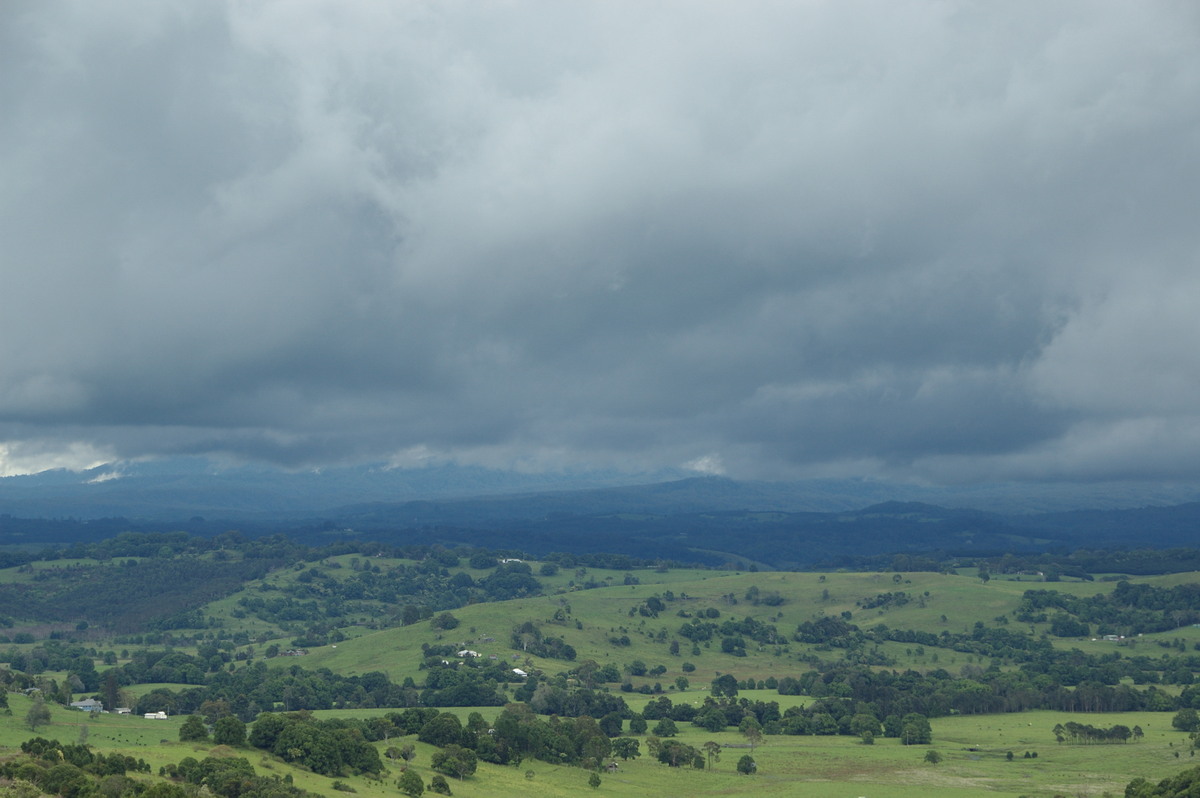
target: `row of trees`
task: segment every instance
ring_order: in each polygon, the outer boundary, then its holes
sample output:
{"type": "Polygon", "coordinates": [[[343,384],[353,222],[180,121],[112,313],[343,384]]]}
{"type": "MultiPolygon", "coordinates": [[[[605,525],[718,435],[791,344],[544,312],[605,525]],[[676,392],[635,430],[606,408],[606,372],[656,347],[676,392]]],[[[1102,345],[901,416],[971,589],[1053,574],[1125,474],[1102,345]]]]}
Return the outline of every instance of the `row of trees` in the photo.
{"type": "MultiPolygon", "coordinates": [[[[493,723],[489,723],[478,713],[471,713],[465,725],[453,713],[439,713],[428,719],[416,733],[420,741],[440,747],[430,762],[434,770],[462,779],[472,774],[481,760],[497,764],[518,764],[527,757],[595,770],[610,756],[630,760],[641,756],[641,740],[621,735],[621,718],[610,715],[598,721],[588,716],[569,719],[553,716],[543,721],[524,704],[508,704],[493,723]]],[[[645,738],[648,755],[671,767],[711,767],[720,760],[721,745],[712,740],[697,748],[672,738],[677,731],[670,719],[661,719],[656,727],[658,733],[645,738]]],[[[746,754],[738,764],[739,773],[753,773],[755,768],[753,757],[746,754]]],[[[746,733],[753,745],[762,739],[756,725],[746,733]]],[[[635,715],[640,731],[646,731],[645,719],[635,715]]],[[[408,710],[416,715],[420,710],[408,710]]]]}
{"type": "Polygon", "coordinates": [[[1046,610],[1057,610],[1061,615],[1051,632],[1058,636],[1079,636],[1089,634],[1093,624],[1098,634],[1132,634],[1168,631],[1200,621],[1200,585],[1188,584],[1164,587],[1120,581],[1111,592],[1082,597],[1051,590],[1029,590],[1024,593],[1016,618],[1028,622],[1046,619],[1046,610]]]}
{"type": "Polygon", "coordinates": [[[1052,729],[1058,743],[1068,742],[1079,743],[1126,743],[1131,739],[1137,740],[1143,737],[1144,733],[1140,726],[1129,727],[1122,724],[1117,724],[1109,728],[1097,727],[1072,721],[1064,724],[1058,724],[1052,729]]]}

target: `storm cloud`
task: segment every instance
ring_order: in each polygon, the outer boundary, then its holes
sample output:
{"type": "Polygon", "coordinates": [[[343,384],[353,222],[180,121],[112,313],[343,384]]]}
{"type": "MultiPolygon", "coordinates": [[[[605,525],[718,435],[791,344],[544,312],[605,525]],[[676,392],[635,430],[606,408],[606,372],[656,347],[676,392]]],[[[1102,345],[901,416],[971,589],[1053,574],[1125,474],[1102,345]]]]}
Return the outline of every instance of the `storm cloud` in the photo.
{"type": "Polygon", "coordinates": [[[301,466],[386,459],[402,464],[436,458],[509,467],[679,466],[749,477],[848,475],[942,481],[1200,477],[1200,277],[1197,187],[1200,180],[1200,11],[1185,2],[758,2],[752,3],[130,2],[42,2],[0,7],[0,464],[5,472],[159,455],[204,454],[301,466]]]}

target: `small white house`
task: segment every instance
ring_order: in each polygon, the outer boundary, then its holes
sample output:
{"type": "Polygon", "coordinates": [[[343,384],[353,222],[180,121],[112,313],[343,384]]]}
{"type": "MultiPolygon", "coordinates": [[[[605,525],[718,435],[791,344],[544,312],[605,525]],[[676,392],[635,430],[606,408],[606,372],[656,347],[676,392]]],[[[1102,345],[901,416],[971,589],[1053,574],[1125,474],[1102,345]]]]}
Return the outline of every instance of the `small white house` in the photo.
{"type": "Polygon", "coordinates": [[[480,656],[478,652],[473,650],[465,649],[457,652],[457,656],[461,658],[475,658],[480,656]]]}
{"type": "Polygon", "coordinates": [[[528,673],[522,669],[518,668],[511,669],[514,674],[523,678],[528,676],[528,673]]]}
{"type": "Polygon", "coordinates": [[[168,719],[168,714],[164,711],[158,711],[160,712],[147,713],[143,714],[145,719],[168,719]]]}

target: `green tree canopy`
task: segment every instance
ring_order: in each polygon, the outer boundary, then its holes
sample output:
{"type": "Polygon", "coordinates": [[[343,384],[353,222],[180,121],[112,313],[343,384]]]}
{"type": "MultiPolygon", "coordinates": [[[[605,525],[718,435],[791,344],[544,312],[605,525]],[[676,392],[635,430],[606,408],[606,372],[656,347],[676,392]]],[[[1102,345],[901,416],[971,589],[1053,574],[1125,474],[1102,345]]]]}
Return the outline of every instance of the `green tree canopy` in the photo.
{"type": "Polygon", "coordinates": [[[213,740],[218,745],[241,746],[245,744],[247,737],[246,724],[238,718],[230,715],[218,719],[214,725],[213,740]]]}
{"type": "Polygon", "coordinates": [[[413,798],[419,798],[423,793],[425,788],[421,778],[414,770],[405,770],[400,776],[397,782],[398,789],[403,793],[413,798]]]}
{"type": "Polygon", "coordinates": [[[184,722],[179,731],[179,739],[183,742],[192,742],[207,741],[209,736],[208,731],[203,719],[198,715],[190,715],[184,722]]]}

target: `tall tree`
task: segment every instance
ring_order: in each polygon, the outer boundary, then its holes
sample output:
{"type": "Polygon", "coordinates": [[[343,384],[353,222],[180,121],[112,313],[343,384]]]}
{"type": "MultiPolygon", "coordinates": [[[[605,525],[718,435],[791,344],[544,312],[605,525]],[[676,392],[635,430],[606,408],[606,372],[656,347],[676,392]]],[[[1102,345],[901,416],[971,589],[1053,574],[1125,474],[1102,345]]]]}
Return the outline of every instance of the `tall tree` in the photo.
{"type": "Polygon", "coordinates": [[[36,732],[39,726],[47,724],[51,721],[51,713],[41,696],[37,696],[26,715],[25,721],[32,731],[36,732]]]}
{"type": "Polygon", "coordinates": [[[401,792],[413,798],[418,798],[424,793],[424,785],[420,776],[414,770],[405,770],[400,776],[397,782],[397,786],[401,792]]]}
{"type": "Polygon", "coordinates": [[[750,746],[752,754],[757,745],[761,744],[763,737],[763,730],[757,719],[752,716],[746,716],[739,726],[739,730],[746,739],[750,746]]]}
{"type": "Polygon", "coordinates": [[[106,674],[103,693],[103,699],[104,709],[109,712],[114,712],[119,705],[119,686],[115,672],[110,669],[106,674]]]}
{"type": "Polygon", "coordinates": [[[632,758],[637,758],[640,754],[639,747],[640,749],[639,741],[633,738],[623,737],[613,741],[612,748],[612,752],[615,756],[619,756],[624,760],[628,760],[632,758]]]}
{"type": "Polygon", "coordinates": [[[197,715],[189,715],[181,727],[179,733],[179,738],[181,742],[202,741],[208,741],[208,730],[201,716],[197,715]]]}

